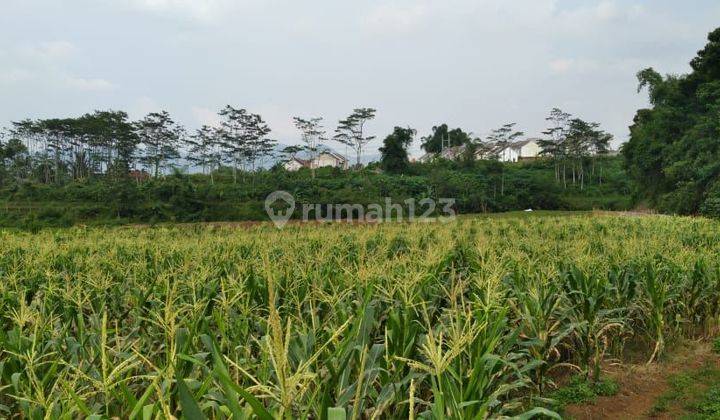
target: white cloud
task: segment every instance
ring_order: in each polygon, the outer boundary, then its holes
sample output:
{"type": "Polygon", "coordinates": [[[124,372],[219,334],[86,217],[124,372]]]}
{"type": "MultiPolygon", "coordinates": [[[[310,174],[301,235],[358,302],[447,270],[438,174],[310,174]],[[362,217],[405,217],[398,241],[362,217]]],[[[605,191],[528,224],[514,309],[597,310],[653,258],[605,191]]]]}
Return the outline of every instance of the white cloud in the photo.
{"type": "Polygon", "coordinates": [[[0,71],[0,83],[5,84],[13,84],[29,80],[33,78],[33,73],[27,70],[23,69],[11,69],[4,71],[0,71]]]}
{"type": "Polygon", "coordinates": [[[616,0],[603,0],[595,7],[594,12],[595,16],[600,20],[625,19],[632,19],[638,17],[643,13],[644,9],[641,4],[627,4],[627,2],[621,7],[616,0]]]}
{"type": "Polygon", "coordinates": [[[620,12],[615,2],[611,1],[601,1],[595,9],[595,14],[599,19],[604,20],[612,19],[618,16],[620,12]]]}
{"type": "Polygon", "coordinates": [[[196,120],[202,125],[206,125],[210,126],[215,127],[219,126],[220,119],[217,112],[204,107],[192,107],[191,111],[196,120]]]}
{"type": "Polygon", "coordinates": [[[85,91],[105,91],[114,89],[115,87],[112,83],[104,79],[98,78],[88,78],[72,77],[68,77],[65,81],[66,85],[74,89],[85,91]]]}
{"type": "Polygon", "coordinates": [[[239,7],[245,0],[124,0],[128,6],[137,10],[150,12],[163,15],[177,16],[199,21],[213,21],[223,16],[239,7]]]}
{"type": "Polygon", "coordinates": [[[631,21],[641,18],[645,13],[644,7],[634,1],[629,1],[619,2],[615,0],[603,0],[588,6],[561,11],[558,15],[560,24],[571,28],[585,30],[599,24],[610,24],[614,22],[631,21]]]}
{"type": "Polygon", "coordinates": [[[370,11],[364,18],[364,23],[368,25],[375,30],[383,32],[387,31],[392,32],[401,32],[408,31],[426,22],[431,17],[430,8],[425,2],[419,0],[405,5],[401,5],[394,3],[381,4],[370,11]]]}
{"type": "Polygon", "coordinates": [[[558,73],[565,73],[569,71],[573,65],[574,61],[573,59],[556,59],[549,62],[549,66],[552,71],[558,73]]]}
{"type": "Polygon", "coordinates": [[[608,72],[614,70],[617,66],[619,62],[618,60],[610,60],[601,62],[595,59],[583,58],[562,58],[560,59],[552,60],[549,64],[550,69],[555,73],[561,74],[576,73],[586,73],[600,71],[608,72]]]}
{"type": "Polygon", "coordinates": [[[293,123],[292,118],[293,112],[287,108],[273,104],[264,104],[266,105],[254,106],[248,111],[260,114],[267,123],[271,127],[272,131],[269,137],[279,140],[283,142],[299,138],[297,130],[293,123]]]}
{"type": "Polygon", "coordinates": [[[380,3],[363,15],[362,22],[365,26],[376,32],[407,32],[420,29],[437,32],[438,36],[443,36],[443,32],[452,33],[463,29],[463,25],[476,31],[485,33],[502,31],[506,33],[510,24],[517,29],[538,26],[553,15],[556,5],[556,0],[515,0],[511,2],[503,0],[447,0],[443,1],[419,0],[395,0],[380,3]]]}
{"type": "Polygon", "coordinates": [[[77,76],[67,69],[68,64],[83,59],[82,55],[78,53],[79,49],[71,42],[62,40],[40,42],[29,44],[23,44],[0,51],[0,58],[3,62],[13,63],[13,67],[0,66],[0,83],[7,84],[27,83],[48,88],[70,89],[87,92],[92,91],[107,91],[117,88],[114,84],[103,78],[90,78],[77,76]]]}
{"type": "Polygon", "coordinates": [[[140,119],[144,117],[148,114],[152,112],[157,112],[162,109],[160,105],[153,99],[147,96],[139,97],[135,102],[130,108],[128,112],[131,118],[136,119],[140,119]]]}
{"type": "Polygon", "coordinates": [[[50,42],[44,42],[34,45],[21,47],[20,52],[24,55],[31,58],[46,61],[53,61],[65,59],[76,53],[77,49],[74,44],[67,41],[54,41],[50,42]]]}
{"type": "Polygon", "coordinates": [[[608,75],[614,74],[623,75],[631,75],[644,65],[642,60],[631,58],[623,58],[618,57],[604,60],[585,58],[562,58],[551,60],[548,64],[550,70],[554,73],[562,75],[573,73],[589,73],[594,72],[599,74],[608,75]]]}

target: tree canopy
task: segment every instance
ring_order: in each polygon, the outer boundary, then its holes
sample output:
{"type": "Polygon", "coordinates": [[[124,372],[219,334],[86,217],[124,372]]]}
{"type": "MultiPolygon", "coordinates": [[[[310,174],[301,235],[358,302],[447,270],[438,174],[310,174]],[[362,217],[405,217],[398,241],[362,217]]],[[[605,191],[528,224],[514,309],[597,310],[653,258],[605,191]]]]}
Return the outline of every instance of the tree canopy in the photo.
{"type": "Polygon", "coordinates": [[[445,143],[445,147],[450,147],[459,146],[471,142],[471,136],[460,128],[450,129],[447,124],[432,127],[432,134],[422,138],[422,148],[428,153],[440,153],[443,148],[443,140],[445,143]]]}
{"type": "Polygon", "coordinates": [[[692,70],[689,74],[663,76],[651,67],[638,72],[639,90],[647,89],[651,108],[638,110],[630,128],[631,137],[622,150],[629,174],[638,184],[637,196],[662,211],[685,214],[703,213],[717,217],[720,213],[720,27],[709,34],[707,44],[690,63],[692,70]]]}
{"type": "Polygon", "coordinates": [[[407,170],[409,163],[407,148],[411,144],[416,133],[415,129],[398,127],[396,126],[391,134],[384,139],[383,145],[380,149],[381,155],[381,166],[383,170],[392,173],[402,173],[407,170]]]}

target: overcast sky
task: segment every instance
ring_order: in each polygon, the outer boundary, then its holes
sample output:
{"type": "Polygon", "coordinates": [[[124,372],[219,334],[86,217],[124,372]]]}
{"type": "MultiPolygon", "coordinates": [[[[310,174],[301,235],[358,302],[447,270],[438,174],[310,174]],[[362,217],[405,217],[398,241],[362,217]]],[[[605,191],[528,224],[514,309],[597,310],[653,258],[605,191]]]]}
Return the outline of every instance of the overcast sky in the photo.
{"type": "Polygon", "coordinates": [[[329,130],[356,106],[377,107],[378,118],[368,126],[371,133],[383,138],[396,125],[413,127],[425,136],[433,125],[445,122],[482,136],[505,122],[514,122],[530,136],[538,136],[545,126],[544,118],[554,105],[587,120],[596,121],[622,141],[636,109],[646,104],[645,94],[637,95],[635,72],[650,65],[662,73],[688,72],[688,62],[705,43],[707,33],[720,24],[720,3],[716,0],[689,1],[667,0],[475,0],[321,1],[275,0],[2,0],[0,7],[0,125],[24,118],[75,116],[97,109],[124,109],[135,119],[164,108],[190,129],[215,121],[215,113],[227,103],[259,113],[270,123],[274,136],[285,144],[299,141],[291,116],[324,116],[329,130]]]}

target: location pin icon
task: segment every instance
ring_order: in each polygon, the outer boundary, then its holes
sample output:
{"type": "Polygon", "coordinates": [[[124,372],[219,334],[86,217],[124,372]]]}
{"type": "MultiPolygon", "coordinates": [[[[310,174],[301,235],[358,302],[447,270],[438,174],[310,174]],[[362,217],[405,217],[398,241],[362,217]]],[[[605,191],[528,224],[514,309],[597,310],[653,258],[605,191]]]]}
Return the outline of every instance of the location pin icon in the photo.
{"type": "Polygon", "coordinates": [[[290,218],[295,208],[295,201],[293,196],[289,193],[285,191],[279,190],[280,191],[275,191],[268,195],[265,200],[264,207],[269,217],[278,229],[283,228],[290,218]],[[282,209],[276,209],[275,207],[280,202],[284,202],[285,204],[282,209]]]}

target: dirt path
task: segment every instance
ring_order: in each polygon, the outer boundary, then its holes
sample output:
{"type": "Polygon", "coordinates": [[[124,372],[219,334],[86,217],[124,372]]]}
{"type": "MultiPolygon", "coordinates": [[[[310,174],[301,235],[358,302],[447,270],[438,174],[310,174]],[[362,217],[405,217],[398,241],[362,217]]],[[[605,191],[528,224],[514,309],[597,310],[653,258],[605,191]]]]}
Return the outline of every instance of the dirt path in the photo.
{"type": "Polygon", "coordinates": [[[617,395],[609,397],[599,397],[592,403],[570,406],[566,407],[565,414],[566,418],[581,419],[643,419],[650,418],[669,419],[674,418],[672,408],[666,412],[654,415],[653,408],[660,397],[667,392],[669,388],[668,379],[671,375],[683,372],[696,370],[710,363],[720,368],[720,356],[712,352],[709,344],[698,344],[692,343],[681,349],[677,349],[668,360],[659,364],[645,365],[618,365],[610,366],[605,374],[618,382],[620,389],[617,395]]]}

